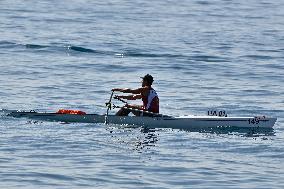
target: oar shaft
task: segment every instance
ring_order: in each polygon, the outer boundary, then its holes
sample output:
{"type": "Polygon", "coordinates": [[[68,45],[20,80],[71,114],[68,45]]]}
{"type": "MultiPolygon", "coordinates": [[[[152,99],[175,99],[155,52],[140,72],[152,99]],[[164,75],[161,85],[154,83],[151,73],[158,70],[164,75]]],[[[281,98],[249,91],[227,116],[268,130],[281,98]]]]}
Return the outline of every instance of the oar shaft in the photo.
{"type": "Polygon", "coordinates": [[[116,99],[126,104],[127,104],[127,101],[123,100],[123,99],[116,96],[115,97],[116,99]]]}
{"type": "Polygon", "coordinates": [[[107,111],[105,117],[105,124],[108,124],[108,115],[109,111],[111,108],[111,102],[114,92],[113,90],[110,97],[110,98],[108,102],[107,104],[106,102],[108,109],[107,107],[107,111]]]}

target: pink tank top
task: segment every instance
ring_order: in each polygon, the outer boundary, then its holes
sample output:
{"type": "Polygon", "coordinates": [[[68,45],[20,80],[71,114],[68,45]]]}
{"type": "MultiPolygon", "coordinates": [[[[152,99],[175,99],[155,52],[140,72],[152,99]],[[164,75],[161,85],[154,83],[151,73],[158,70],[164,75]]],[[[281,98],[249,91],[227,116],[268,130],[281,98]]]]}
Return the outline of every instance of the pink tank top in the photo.
{"type": "Polygon", "coordinates": [[[149,111],[155,113],[159,113],[159,99],[157,94],[155,90],[151,88],[149,92],[148,96],[144,96],[142,95],[143,106],[146,111],[149,111]]]}

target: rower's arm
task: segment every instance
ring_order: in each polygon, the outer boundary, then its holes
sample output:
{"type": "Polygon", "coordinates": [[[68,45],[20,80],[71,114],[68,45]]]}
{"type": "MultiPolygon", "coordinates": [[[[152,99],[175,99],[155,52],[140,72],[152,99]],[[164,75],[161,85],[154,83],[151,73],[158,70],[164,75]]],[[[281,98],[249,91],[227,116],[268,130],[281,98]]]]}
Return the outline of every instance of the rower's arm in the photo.
{"type": "Polygon", "coordinates": [[[140,94],[139,95],[135,95],[123,96],[116,96],[116,98],[124,99],[129,100],[135,100],[143,98],[142,97],[140,94]]]}
{"type": "Polygon", "coordinates": [[[124,93],[140,94],[142,93],[143,89],[144,88],[132,89],[127,88],[123,89],[119,88],[115,88],[113,89],[112,90],[112,91],[116,91],[124,93]]]}

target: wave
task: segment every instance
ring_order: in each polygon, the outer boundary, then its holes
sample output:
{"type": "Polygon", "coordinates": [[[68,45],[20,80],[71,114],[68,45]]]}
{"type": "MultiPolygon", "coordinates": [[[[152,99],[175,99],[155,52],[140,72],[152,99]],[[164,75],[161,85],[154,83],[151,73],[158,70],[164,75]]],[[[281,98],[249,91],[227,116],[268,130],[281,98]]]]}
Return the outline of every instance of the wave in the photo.
{"type": "Polygon", "coordinates": [[[163,57],[174,58],[178,58],[185,57],[184,55],[174,54],[160,54],[148,53],[138,52],[140,51],[135,52],[130,50],[128,51],[123,51],[125,52],[120,54],[123,56],[138,57],[143,57],[156,58],[163,57]]]}
{"type": "Polygon", "coordinates": [[[11,49],[11,50],[15,49],[19,49],[19,48],[23,49],[39,50],[37,49],[46,50],[46,52],[62,52],[66,53],[66,52],[70,53],[75,52],[84,53],[103,54],[110,54],[114,55],[117,53],[115,52],[101,51],[83,47],[79,46],[62,44],[54,45],[50,45],[34,44],[30,43],[26,44],[16,43],[17,42],[4,41],[0,41],[0,49],[5,49],[7,50],[11,49]]]}
{"type": "Polygon", "coordinates": [[[121,58],[128,57],[132,57],[155,58],[169,58],[189,60],[195,61],[212,62],[228,62],[227,58],[217,56],[199,55],[189,55],[179,54],[163,53],[159,53],[147,52],[150,50],[140,49],[123,49],[120,51],[111,51],[99,50],[76,45],[56,44],[51,45],[35,44],[30,43],[26,44],[17,43],[8,41],[0,41],[0,48],[8,50],[9,49],[13,50],[24,49],[33,50],[36,52],[44,52],[48,53],[61,52],[72,54],[73,53],[79,54],[77,53],[91,54],[102,55],[113,56],[121,58]]]}
{"type": "Polygon", "coordinates": [[[6,49],[7,48],[14,48],[17,44],[12,42],[6,41],[0,41],[0,48],[6,49]]]}
{"type": "Polygon", "coordinates": [[[50,47],[48,46],[42,45],[30,44],[27,44],[23,45],[27,48],[34,49],[40,49],[50,47]]]}
{"type": "Polygon", "coordinates": [[[274,57],[273,57],[265,55],[244,55],[246,56],[241,56],[241,58],[245,58],[257,60],[268,60],[276,58],[274,57]]]}
{"type": "Polygon", "coordinates": [[[70,49],[74,51],[82,52],[89,53],[97,53],[98,51],[91,49],[78,46],[68,46],[68,49],[70,49]]]}

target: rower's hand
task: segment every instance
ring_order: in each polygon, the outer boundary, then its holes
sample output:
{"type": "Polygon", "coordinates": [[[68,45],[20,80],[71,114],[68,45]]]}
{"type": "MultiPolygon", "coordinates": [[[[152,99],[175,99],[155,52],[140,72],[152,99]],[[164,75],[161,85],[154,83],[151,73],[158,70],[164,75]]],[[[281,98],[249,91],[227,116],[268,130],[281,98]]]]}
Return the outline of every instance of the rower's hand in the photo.
{"type": "Polygon", "coordinates": [[[114,98],[115,99],[120,99],[122,96],[115,95],[114,98]]]}
{"type": "Polygon", "coordinates": [[[122,89],[117,88],[113,88],[111,91],[115,92],[116,91],[120,91],[122,89]]]}

